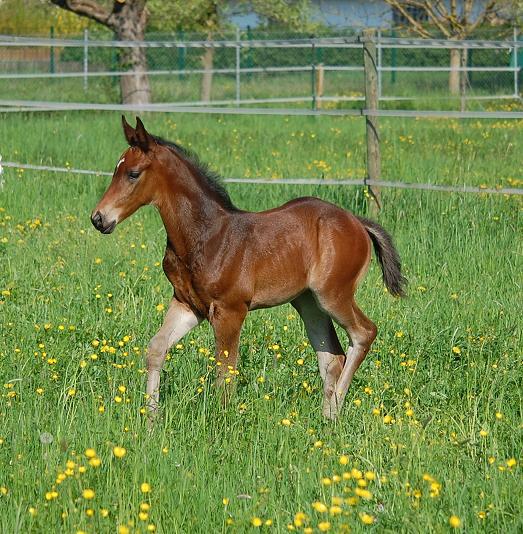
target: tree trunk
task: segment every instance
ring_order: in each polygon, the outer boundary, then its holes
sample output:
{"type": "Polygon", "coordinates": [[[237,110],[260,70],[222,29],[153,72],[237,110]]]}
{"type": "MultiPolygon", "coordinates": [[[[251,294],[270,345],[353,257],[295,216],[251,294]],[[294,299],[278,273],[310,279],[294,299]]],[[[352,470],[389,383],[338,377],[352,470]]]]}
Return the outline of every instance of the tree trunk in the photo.
{"type": "MultiPolygon", "coordinates": [[[[212,87],[213,73],[212,71],[213,67],[214,55],[215,51],[214,47],[210,46],[206,47],[204,53],[201,58],[204,71],[202,78],[201,89],[201,101],[205,102],[209,102],[211,99],[212,87]]],[[[212,36],[210,34],[207,41],[212,42],[212,36]]]]}
{"type": "MultiPolygon", "coordinates": [[[[111,8],[94,0],[50,0],[52,4],[81,16],[86,17],[113,30],[116,39],[130,41],[143,41],[148,14],[146,7],[147,0],[124,0],[114,1],[111,8]]],[[[132,73],[120,77],[121,93],[121,99],[124,104],[146,104],[150,102],[150,90],[147,72],[147,65],[145,49],[135,47],[121,48],[120,59],[120,69],[132,73]]]]}
{"type": "MultiPolygon", "coordinates": [[[[147,68],[146,49],[137,47],[127,47],[121,49],[119,62],[121,71],[129,71],[133,73],[131,74],[120,76],[121,99],[124,104],[149,104],[151,99],[151,94],[147,72],[147,68]]],[[[140,15],[139,17],[122,18],[121,23],[116,29],[115,34],[117,39],[125,41],[143,41],[144,37],[146,18],[140,15]]]]}
{"type": "Polygon", "coordinates": [[[451,95],[459,95],[460,91],[460,73],[459,69],[460,65],[461,57],[460,49],[450,49],[450,61],[449,84],[449,91],[451,95]]]}

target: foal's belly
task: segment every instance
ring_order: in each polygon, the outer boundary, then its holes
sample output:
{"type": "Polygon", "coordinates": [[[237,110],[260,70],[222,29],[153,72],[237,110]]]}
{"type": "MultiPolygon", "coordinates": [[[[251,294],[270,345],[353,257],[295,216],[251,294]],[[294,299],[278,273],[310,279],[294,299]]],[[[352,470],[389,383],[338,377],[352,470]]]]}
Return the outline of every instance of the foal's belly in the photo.
{"type": "Polygon", "coordinates": [[[280,269],[258,273],[255,279],[253,295],[250,302],[249,309],[255,309],[272,307],[291,301],[307,289],[307,268],[303,265],[292,264],[290,261],[287,265],[283,265],[280,269]]]}

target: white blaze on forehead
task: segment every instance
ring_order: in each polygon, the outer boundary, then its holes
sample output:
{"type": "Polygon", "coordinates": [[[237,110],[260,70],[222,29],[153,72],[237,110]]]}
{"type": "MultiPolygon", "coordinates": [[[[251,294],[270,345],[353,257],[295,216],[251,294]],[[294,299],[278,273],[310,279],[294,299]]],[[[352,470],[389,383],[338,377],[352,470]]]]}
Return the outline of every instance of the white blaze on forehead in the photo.
{"type": "Polygon", "coordinates": [[[121,163],[123,163],[125,159],[125,157],[122,157],[118,162],[116,168],[117,171],[121,163]]]}

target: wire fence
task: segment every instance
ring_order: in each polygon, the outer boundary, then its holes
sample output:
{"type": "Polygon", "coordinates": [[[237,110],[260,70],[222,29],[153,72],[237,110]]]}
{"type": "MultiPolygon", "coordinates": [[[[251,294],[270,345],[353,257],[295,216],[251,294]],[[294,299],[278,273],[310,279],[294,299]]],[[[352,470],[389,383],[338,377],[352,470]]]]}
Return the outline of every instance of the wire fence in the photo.
{"type": "MultiPolygon", "coordinates": [[[[223,178],[224,183],[255,184],[264,184],[268,185],[281,184],[291,185],[350,186],[382,187],[386,188],[461,193],[523,195],[523,189],[514,187],[507,188],[501,187],[494,188],[485,186],[476,186],[464,185],[458,186],[408,182],[404,182],[392,180],[347,179],[324,179],[290,178],[279,179],[271,178],[223,178]]],[[[58,173],[75,174],[95,176],[113,176],[112,172],[43,165],[28,164],[8,161],[1,164],[5,167],[9,168],[58,173]]]]}
{"type": "MultiPolygon", "coordinates": [[[[126,42],[92,38],[87,29],[81,39],[59,39],[0,36],[0,89],[4,100],[80,102],[98,104],[116,104],[120,102],[120,81],[122,77],[134,76],[135,72],[121,62],[126,48],[144,49],[147,69],[142,73],[149,77],[153,103],[183,106],[233,105],[238,106],[266,105],[335,109],[351,107],[351,102],[364,101],[364,73],[360,41],[357,35],[317,38],[257,39],[247,33],[238,31],[234,37],[215,41],[170,39],[139,42],[126,42]]],[[[425,108],[451,107],[453,101],[512,98],[520,98],[523,60],[523,42],[515,29],[510,39],[457,41],[387,37],[378,32],[376,38],[379,99],[382,104],[423,100],[425,108]]]]}

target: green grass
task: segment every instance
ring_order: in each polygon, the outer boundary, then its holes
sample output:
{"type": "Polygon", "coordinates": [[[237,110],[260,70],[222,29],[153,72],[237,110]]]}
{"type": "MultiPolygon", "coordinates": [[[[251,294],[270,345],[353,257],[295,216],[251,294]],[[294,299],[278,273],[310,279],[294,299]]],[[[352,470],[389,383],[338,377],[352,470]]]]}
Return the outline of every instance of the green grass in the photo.
{"type": "MultiPolygon", "coordinates": [[[[89,213],[107,186],[107,178],[5,170],[0,206],[0,532],[115,532],[119,525],[141,533],[152,523],[158,532],[253,532],[252,518],[273,522],[259,529],[284,533],[300,511],[307,515],[307,528],[330,522],[331,531],[447,532],[451,515],[458,516],[465,532],[518,532],[522,530],[521,263],[521,200],[517,197],[382,190],[384,208],[378,220],[394,235],[409,282],[409,297],[397,301],[385,293],[375,261],[357,296],[361,307],[379,327],[378,338],[355,378],[339,422],[332,424],[321,418],[321,384],[313,351],[307,346],[303,327],[290,306],[256,312],[248,316],[243,333],[237,395],[227,410],[220,407],[213,385],[212,334],[205,323],[171,350],[162,378],[162,420],[149,434],[141,410],[145,401],[144,352],[163,317],[157,306],[169,302],[170,289],[160,267],[165,241],[160,219],[152,209],[141,210],[109,236],[101,236],[90,226],[89,213]],[[354,498],[359,472],[367,473],[371,499],[354,498]],[[92,468],[83,452],[93,447],[102,464],[92,468]],[[336,506],[329,512],[314,511],[314,502],[336,506]],[[127,449],[120,460],[111,451],[116,444],[127,449]],[[74,465],[60,484],[56,482],[70,460],[74,465]],[[150,504],[147,519],[138,515],[143,502],[150,504]],[[96,493],[92,501],[81,497],[87,487],[96,493]],[[362,513],[372,516],[374,524],[364,526],[362,513]],[[151,484],[149,494],[139,490],[143,481],[151,484]],[[46,500],[46,493],[56,490],[58,497],[46,500]]],[[[151,115],[142,117],[151,131],[190,146],[224,176],[360,177],[364,174],[363,121],[347,118],[216,117],[151,115]]],[[[519,185],[522,142],[521,122],[382,121],[383,175],[388,179],[456,184],[519,185]]],[[[117,113],[2,115],[0,134],[2,159],[111,171],[125,147],[117,113]]],[[[233,200],[244,209],[266,209],[299,195],[318,195],[363,215],[365,198],[358,188],[229,185],[233,200]]]]}

